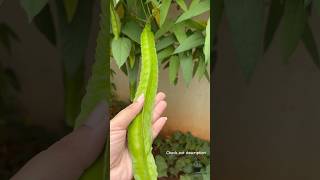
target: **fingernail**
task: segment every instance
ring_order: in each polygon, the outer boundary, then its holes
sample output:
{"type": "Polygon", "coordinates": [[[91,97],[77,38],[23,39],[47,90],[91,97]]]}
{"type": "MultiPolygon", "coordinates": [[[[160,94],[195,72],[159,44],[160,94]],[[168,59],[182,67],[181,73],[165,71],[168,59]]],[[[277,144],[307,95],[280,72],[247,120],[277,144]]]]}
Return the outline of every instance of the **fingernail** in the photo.
{"type": "Polygon", "coordinates": [[[140,103],[138,104],[143,103],[144,99],[144,94],[142,94],[137,98],[136,102],[140,103]]]}

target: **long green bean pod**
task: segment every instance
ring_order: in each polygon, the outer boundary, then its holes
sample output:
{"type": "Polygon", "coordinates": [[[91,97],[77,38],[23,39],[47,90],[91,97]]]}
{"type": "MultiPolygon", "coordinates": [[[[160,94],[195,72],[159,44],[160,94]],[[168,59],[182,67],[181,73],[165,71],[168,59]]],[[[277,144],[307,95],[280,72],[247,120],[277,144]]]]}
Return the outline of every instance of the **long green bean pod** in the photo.
{"type": "Polygon", "coordinates": [[[131,155],[133,166],[133,172],[135,180],[157,180],[157,169],[154,158],[152,154],[152,114],[154,102],[157,90],[158,82],[158,63],[153,32],[152,33],[150,24],[147,24],[144,29],[141,35],[141,54],[142,52],[141,68],[139,80],[139,84],[136,92],[135,99],[137,99],[141,94],[145,94],[145,101],[144,106],[142,110],[129,126],[128,133],[128,147],[131,155]]]}

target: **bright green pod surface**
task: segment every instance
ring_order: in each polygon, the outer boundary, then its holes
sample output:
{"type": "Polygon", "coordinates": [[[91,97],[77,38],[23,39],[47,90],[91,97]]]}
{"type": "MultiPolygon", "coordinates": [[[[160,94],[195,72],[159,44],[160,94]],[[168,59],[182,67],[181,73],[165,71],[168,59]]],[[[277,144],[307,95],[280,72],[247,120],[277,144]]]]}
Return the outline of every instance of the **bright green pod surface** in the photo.
{"type": "Polygon", "coordinates": [[[140,76],[139,83],[136,93],[135,98],[136,100],[141,94],[145,94],[145,99],[144,106],[142,110],[129,126],[128,133],[128,147],[131,155],[133,166],[133,171],[135,180],[157,180],[157,169],[154,158],[152,154],[152,116],[154,103],[157,90],[158,82],[158,63],[153,32],[152,32],[149,24],[147,24],[144,29],[141,35],[141,49],[142,55],[140,76]]]}

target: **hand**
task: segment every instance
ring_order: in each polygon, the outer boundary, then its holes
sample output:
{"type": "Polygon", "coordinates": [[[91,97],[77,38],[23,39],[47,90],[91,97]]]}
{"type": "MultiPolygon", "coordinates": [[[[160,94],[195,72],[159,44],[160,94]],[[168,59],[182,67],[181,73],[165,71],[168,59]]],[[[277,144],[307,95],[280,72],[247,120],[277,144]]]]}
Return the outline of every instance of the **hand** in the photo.
{"type": "Polygon", "coordinates": [[[41,152],[34,157],[11,179],[13,180],[75,180],[79,178],[85,169],[87,169],[97,158],[103,149],[109,124],[107,120],[108,108],[106,103],[100,103],[90,115],[85,123],[63,138],[48,148],[48,149],[41,152]]]}
{"type": "MultiPolygon", "coordinates": [[[[116,115],[110,122],[110,180],[131,180],[133,176],[132,167],[132,162],[127,146],[126,138],[127,133],[127,129],[130,123],[142,109],[144,101],[144,96],[140,96],[136,101],[116,115]]],[[[164,100],[166,94],[162,93],[158,93],[156,97],[153,115],[153,126],[152,124],[153,140],[157,136],[164,125],[167,119],[166,117],[161,117],[161,116],[165,109],[167,104],[164,100]]]]}
{"type": "MultiPolygon", "coordinates": [[[[93,163],[102,152],[104,145],[107,131],[109,123],[107,114],[108,108],[106,103],[100,103],[90,115],[87,121],[81,126],[48,148],[48,149],[41,152],[31,159],[25,166],[20,169],[18,173],[11,178],[13,180],[74,180],[78,179],[84,171],[86,169],[93,163]]],[[[127,175],[127,179],[132,179],[132,170],[130,158],[125,144],[126,138],[126,134],[120,136],[125,132],[128,125],[143,107],[143,98],[139,100],[139,101],[133,103],[118,114],[110,123],[110,152],[112,156],[110,157],[111,175],[116,175],[116,178],[110,178],[113,179],[119,179],[119,168],[128,167],[127,175]]],[[[166,97],[163,93],[159,93],[156,98],[156,104],[154,110],[153,121],[153,133],[154,137],[159,133],[167,118],[159,118],[166,106],[166,102],[162,100],[166,97]]]]}

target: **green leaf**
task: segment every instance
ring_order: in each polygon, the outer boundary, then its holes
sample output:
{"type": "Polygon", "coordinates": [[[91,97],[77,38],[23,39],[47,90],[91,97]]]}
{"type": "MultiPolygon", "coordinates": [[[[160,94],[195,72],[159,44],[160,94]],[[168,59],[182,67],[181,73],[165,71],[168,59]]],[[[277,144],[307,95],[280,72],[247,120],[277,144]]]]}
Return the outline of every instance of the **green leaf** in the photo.
{"type": "Polygon", "coordinates": [[[283,2],[279,0],[272,0],[271,3],[269,10],[269,13],[266,27],[264,39],[264,51],[267,51],[273,39],[275,33],[279,25],[284,12],[284,2],[283,2]]]}
{"type": "Polygon", "coordinates": [[[185,1],[186,0],[176,0],[176,2],[183,11],[187,11],[187,9],[188,9],[186,4],[185,1]]]}
{"type": "Polygon", "coordinates": [[[88,46],[88,42],[89,38],[91,23],[92,9],[93,4],[92,1],[80,1],[78,7],[79,9],[76,13],[73,19],[73,23],[69,23],[65,17],[65,11],[64,7],[63,2],[58,0],[57,3],[58,25],[58,38],[60,43],[59,47],[61,51],[62,59],[65,103],[65,114],[68,125],[72,126],[76,117],[80,111],[80,102],[82,97],[84,93],[84,64],[85,52],[88,46]]]}
{"type": "Polygon", "coordinates": [[[210,10],[210,1],[208,0],[204,0],[206,1],[203,1],[199,3],[197,3],[193,6],[190,5],[190,8],[185,12],[177,19],[176,23],[192,18],[201,14],[205,12],[210,10]]]}
{"type": "Polygon", "coordinates": [[[130,53],[131,47],[131,41],[127,38],[121,37],[117,39],[115,37],[112,41],[111,47],[112,49],[112,54],[119,68],[125,63],[130,53]]]}
{"type": "Polygon", "coordinates": [[[235,49],[238,61],[244,74],[246,79],[249,80],[251,76],[258,61],[262,59],[263,51],[263,39],[264,17],[264,1],[250,0],[225,0],[224,3],[225,10],[234,44],[235,49]]]}
{"type": "Polygon", "coordinates": [[[175,54],[186,51],[199,46],[204,44],[205,39],[204,39],[203,35],[199,32],[197,32],[193,34],[186,39],[181,43],[180,44],[175,50],[174,53],[175,54]]]}
{"type": "Polygon", "coordinates": [[[210,59],[210,17],[207,22],[206,33],[205,41],[203,50],[205,57],[205,63],[208,63],[210,59]]]}
{"type": "Polygon", "coordinates": [[[175,85],[177,82],[177,78],[179,70],[179,60],[178,56],[171,56],[170,60],[169,61],[170,65],[169,63],[169,79],[170,83],[175,85]]]}
{"type": "Polygon", "coordinates": [[[168,166],[165,160],[165,158],[161,157],[163,156],[158,155],[156,157],[155,155],[155,160],[157,167],[158,177],[166,177],[168,176],[167,173],[168,166]]]}
{"type": "Polygon", "coordinates": [[[158,53],[157,54],[159,63],[160,62],[164,60],[172,55],[174,51],[174,47],[170,46],[166,48],[158,53]]]}
{"type": "Polygon", "coordinates": [[[313,0],[314,6],[316,10],[318,15],[320,15],[320,0],[315,0],[314,1],[313,0]]]}
{"type": "Polygon", "coordinates": [[[184,82],[186,83],[187,87],[188,87],[190,83],[192,78],[193,68],[193,64],[192,59],[193,59],[192,55],[187,56],[187,55],[184,54],[186,53],[180,53],[179,55],[180,63],[182,71],[184,82]]]}
{"type": "Polygon", "coordinates": [[[168,12],[170,8],[171,2],[173,0],[166,0],[162,1],[162,2],[160,6],[160,27],[162,26],[166,19],[168,12]]]}
{"type": "Polygon", "coordinates": [[[122,29],[122,33],[126,35],[132,40],[139,44],[140,44],[140,35],[142,31],[141,25],[140,27],[139,24],[134,21],[131,20],[127,22],[122,29]]]}
{"type": "Polygon", "coordinates": [[[220,24],[224,8],[224,5],[223,0],[214,0],[213,3],[212,18],[213,26],[212,30],[213,38],[215,37],[220,24]]]}
{"type": "Polygon", "coordinates": [[[310,5],[312,1],[313,0],[304,0],[304,6],[306,7],[310,5]]]}
{"type": "Polygon", "coordinates": [[[68,22],[71,22],[72,21],[74,16],[77,9],[78,3],[79,0],[64,0],[64,5],[67,17],[68,22]]]}
{"type": "Polygon", "coordinates": [[[168,35],[170,36],[164,37],[161,39],[156,43],[156,47],[157,51],[159,51],[171,45],[176,41],[173,35],[168,35]]]}
{"type": "Polygon", "coordinates": [[[115,7],[116,7],[120,0],[113,0],[114,6],[115,7]]]}
{"type": "Polygon", "coordinates": [[[18,36],[8,25],[4,23],[0,23],[0,44],[2,44],[4,48],[6,48],[8,53],[11,54],[12,52],[11,42],[12,40],[19,41],[20,41],[20,40],[18,36]]]}
{"type": "Polygon", "coordinates": [[[317,45],[313,34],[309,24],[307,24],[304,31],[302,35],[302,39],[304,44],[306,48],[309,52],[313,60],[314,64],[318,67],[320,67],[320,59],[317,45]]]}
{"type": "MultiPolygon", "coordinates": [[[[97,44],[95,52],[95,62],[92,68],[92,73],[87,85],[86,89],[86,93],[82,100],[81,105],[81,111],[76,120],[75,127],[79,127],[99,103],[108,101],[110,97],[110,51],[109,53],[110,46],[110,42],[109,38],[110,34],[109,9],[109,0],[101,0],[100,9],[101,7],[100,18],[100,28],[97,39],[97,44]]],[[[106,134],[107,137],[106,140],[104,153],[100,155],[98,159],[83,173],[80,179],[83,180],[91,180],[95,179],[104,180],[109,180],[109,134],[106,134]]],[[[83,2],[90,2],[88,1],[80,1],[83,2]]]]}
{"type": "Polygon", "coordinates": [[[197,68],[196,75],[197,76],[200,81],[205,73],[206,69],[206,67],[207,67],[205,63],[204,57],[202,56],[201,55],[198,61],[198,63],[199,63],[197,68]]]}
{"type": "Polygon", "coordinates": [[[283,27],[281,33],[281,40],[282,50],[284,62],[288,62],[290,57],[293,53],[298,45],[299,42],[304,31],[304,29],[306,25],[307,14],[303,4],[303,0],[289,0],[291,1],[286,1],[285,6],[285,8],[283,18],[283,27]]]}
{"type": "Polygon", "coordinates": [[[111,24],[113,33],[116,39],[118,39],[120,35],[121,29],[121,23],[120,18],[118,14],[112,5],[111,3],[110,6],[110,10],[111,24]]]}
{"type": "Polygon", "coordinates": [[[182,21],[186,24],[185,25],[191,28],[199,31],[203,31],[206,27],[206,25],[204,25],[201,23],[197,21],[192,19],[187,19],[189,20],[182,21]]]}
{"type": "Polygon", "coordinates": [[[183,23],[179,23],[175,25],[173,29],[173,31],[177,39],[180,44],[186,39],[187,39],[187,36],[185,30],[185,24],[183,23]]]}
{"type": "Polygon", "coordinates": [[[56,33],[54,24],[53,19],[49,5],[46,5],[37,16],[34,17],[34,21],[33,19],[35,25],[42,34],[48,39],[51,44],[56,45],[56,33]]]}
{"type": "Polygon", "coordinates": [[[171,30],[174,25],[174,22],[171,20],[167,18],[164,24],[159,29],[155,34],[155,38],[157,39],[159,38],[170,30],[171,30]]]}
{"type": "Polygon", "coordinates": [[[48,0],[20,0],[20,3],[22,7],[26,12],[28,16],[29,22],[31,22],[34,17],[35,16],[43,9],[48,2],[48,0]]]}

